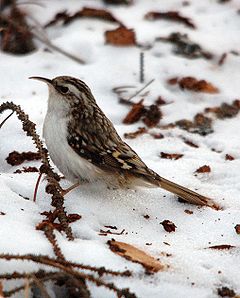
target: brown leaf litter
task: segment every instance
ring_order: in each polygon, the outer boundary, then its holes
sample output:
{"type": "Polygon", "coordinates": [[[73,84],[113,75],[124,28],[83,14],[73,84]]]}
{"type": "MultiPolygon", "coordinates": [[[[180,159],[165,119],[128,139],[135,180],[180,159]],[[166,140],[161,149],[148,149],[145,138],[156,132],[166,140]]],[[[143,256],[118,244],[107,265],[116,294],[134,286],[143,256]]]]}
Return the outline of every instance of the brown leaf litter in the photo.
{"type": "Polygon", "coordinates": [[[112,251],[117,254],[127,259],[127,260],[141,264],[148,272],[153,273],[163,270],[165,266],[163,265],[157,260],[153,257],[149,255],[145,252],[144,251],[139,249],[132,245],[122,242],[111,240],[107,242],[111,250],[112,251]]]}

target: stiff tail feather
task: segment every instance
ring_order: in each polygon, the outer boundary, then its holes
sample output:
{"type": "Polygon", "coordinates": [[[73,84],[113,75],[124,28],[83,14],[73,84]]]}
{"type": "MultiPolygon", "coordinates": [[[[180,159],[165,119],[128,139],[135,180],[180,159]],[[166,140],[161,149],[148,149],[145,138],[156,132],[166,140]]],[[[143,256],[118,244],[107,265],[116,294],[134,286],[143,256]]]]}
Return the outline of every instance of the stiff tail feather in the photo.
{"type": "Polygon", "coordinates": [[[168,191],[177,195],[187,202],[193,204],[205,206],[208,206],[212,208],[217,210],[221,209],[212,199],[208,198],[197,193],[187,188],[170,181],[164,178],[160,177],[159,177],[158,181],[160,187],[168,191]]]}

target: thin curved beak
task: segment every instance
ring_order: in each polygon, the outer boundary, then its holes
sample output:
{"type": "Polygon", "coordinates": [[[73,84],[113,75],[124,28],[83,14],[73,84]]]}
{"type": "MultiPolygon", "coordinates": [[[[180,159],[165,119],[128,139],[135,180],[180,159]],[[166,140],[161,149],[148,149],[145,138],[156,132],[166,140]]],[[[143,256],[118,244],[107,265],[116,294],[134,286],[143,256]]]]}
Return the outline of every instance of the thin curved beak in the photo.
{"type": "Polygon", "coordinates": [[[35,76],[31,77],[29,77],[29,79],[33,79],[45,82],[46,83],[52,85],[52,80],[51,80],[47,78],[35,76]]]}

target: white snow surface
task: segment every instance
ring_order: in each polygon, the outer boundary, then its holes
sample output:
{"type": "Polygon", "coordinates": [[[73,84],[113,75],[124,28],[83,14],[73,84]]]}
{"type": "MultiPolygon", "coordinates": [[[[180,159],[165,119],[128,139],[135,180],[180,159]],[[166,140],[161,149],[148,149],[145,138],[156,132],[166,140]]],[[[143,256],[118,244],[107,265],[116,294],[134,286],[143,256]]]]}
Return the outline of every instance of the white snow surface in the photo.
{"type": "MultiPolygon", "coordinates": [[[[154,132],[161,132],[166,137],[157,140],[149,135],[143,135],[127,142],[151,168],[164,177],[186,186],[212,198],[224,208],[220,211],[181,203],[177,201],[175,196],[160,189],[109,190],[103,185],[84,185],[68,194],[64,200],[67,213],[79,213],[83,218],[71,224],[75,240],[68,241],[65,235],[55,231],[59,244],[67,260],[94,266],[102,266],[114,270],[132,270],[133,277],[103,277],[106,281],[113,282],[120,288],[128,287],[139,297],[184,297],[207,298],[217,297],[217,288],[227,286],[240,295],[240,237],[235,231],[234,226],[240,223],[240,142],[239,134],[240,114],[231,119],[214,120],[214,132],[206,136],[192,134],[178,128],[165,130],[154,128],[154,132]],[[107,245],[107,241],[112,238],[134,245],[161,261],[169,268],[152,275],[146,275],[143,267],[114,254],[107,245]],[[122,235],[100,236],[99,231],[109,225],[116,226],[119,230],[126,229],[122,235]],[[166,219],[173,221],[177,227],[174,233],[167,233],[159,223],[166,219]],[[160,159],[160,151],[184,154],[183,158],[176,160],[160,159]],[[205,164],[211,166],[211,173],[195,177],[194,171],[205,164]],[[237,246],[229,250],[210,250],[207,246],[226,244],[237,246]],[[193,148],[182,142],[184,137],[199,145],[199,148],[193,148]],[[233,161],[225,160],[225,153],[236,157],[233,161]],[[185,209],[191,210],[194,214],[186,214],[185,209]],[[144,218],[146,214],[151,218],[144,218]]],[[[217,62],[224,52],[240,50],[240,18],[236,11],[240,8],[239,0],[233,0],[221,5],[217,0],[190,0],[188,7],[178,0],[135,0],[132,6],[108,6],[99,1],[61,1],[24,1],[21,7],[42,25],[51,20],[56,13],[65,9],[75,12],[85,6],[108,9],[128,27],[135,30],[138,43],[144,45],[152,44],[151,48],[145,50],[145,82],[156,79],[147,89],[149,93],[145,100],[145,104],[151,104],[161,95],[169,104],[162,106],[163,117],[161,124],[167,124],[184,118],[191,119],[205,108],[217,106],[224,102],[230,103],[240,95],[239,73],[240,67],[240,57],[229,53],[224,64],[220,67],[217,62]],[[184,33],[214,55],[213,59],[188,59],[174,54],[170,43],[154,42],[155,37],[166,36],[177,31],[184,33]],[[177,76],[191,76],[209,81],[219,88],[220,94],[209,94],[183,91],[166,83],[167,79],[177,76]],[[152,21],[144,20],[144,14],[153,11],[179,10],[183,15],[190,17],[197,26],[196,31],[181,24],[162,20],[152,21]]],[[[128,106],[120,104],[111,88],[133,84],[134,89],[129,89],[129,96],[144,85],[139,83],[139,47],[116,47],[105,44],[104,31],[116,28],[117,24],[91,19],[78,19],[67,26],[57,25],[47,29],[47,34],[53,43],[86,61],[86,65],[81,65],[54,51],[46,51],[46,46],[38,42],[38,50],[28,55],[16,56],[0,52],[0,102],[11,101],[20,105],[36,124],[37,130],[41,135],[44,117],[46,112],[48,92],[45,84],[27,79],[31,76],[41,76],[51,78],[61,75],[70,75],[84,80],[90,87],[99,105],[114,124],[120,135],[134,131],[144,123],[125,125],[121,122],[129,110],[128,106]]],[[[40,162],[26,162],[19,166],[12,167],[5,160],[11,151],[35,151],[34,145],[21,129],[21,122],[13,115],[0,130],[0,211],[6,214],[0,216],[0,253],[54,255],[50,244],[41,231],[34,229],[44,217],[39,213],[52,210],[50,196],[45,193],[46,180],[41,181],[36,204],[32,199],[38,173],[13,174],[15,170],[24,166],[40,166],[40,162]]],[[[17,270],[21,272],[36,270],[40,267],[30,262],[4,261],[0,260],[0,274],[17,270]]],[[[93,297],[115,297],[115,293],[89,284],[93,297]]],[[[66,187],[71,184],[63,180],[62,185],[66,187]]],[[[10,112],[5,112],[1,117],[7,116],[10,112]]],[[[137,96],[134,101],[139,101],[141,97],[137,96]]]]}

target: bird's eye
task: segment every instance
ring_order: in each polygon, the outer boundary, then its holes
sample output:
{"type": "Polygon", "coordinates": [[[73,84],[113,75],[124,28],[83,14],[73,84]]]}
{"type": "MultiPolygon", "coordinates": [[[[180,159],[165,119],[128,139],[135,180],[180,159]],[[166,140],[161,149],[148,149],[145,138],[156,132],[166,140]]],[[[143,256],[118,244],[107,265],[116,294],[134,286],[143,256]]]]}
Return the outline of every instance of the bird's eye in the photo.
{"type": "Polygon", "coordinates": [[[64,94],[68,93],[69,89],[68,87],[64,86],[59,86],[59,90],[63,93],[66,93],[64,94]]]}

